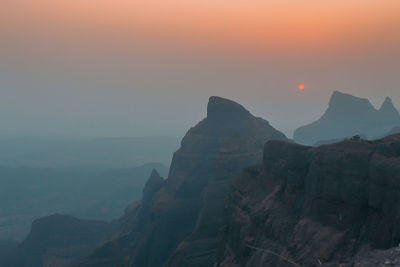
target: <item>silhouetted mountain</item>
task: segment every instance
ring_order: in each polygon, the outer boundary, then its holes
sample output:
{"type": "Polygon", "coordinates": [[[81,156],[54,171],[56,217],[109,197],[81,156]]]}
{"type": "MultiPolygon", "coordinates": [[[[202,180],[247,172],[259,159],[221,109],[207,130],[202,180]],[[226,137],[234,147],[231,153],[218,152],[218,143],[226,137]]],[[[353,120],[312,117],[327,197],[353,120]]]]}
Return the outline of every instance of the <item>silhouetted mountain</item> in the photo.
{"type": "Polygon", "coordinates": [[[53,169],[18,167],[13,168],[7,167],[0,167],[0,238],[5,239],[22,241],[28,234],[31,223],[38,218],[56,213],[66,214],[86,219],[111,221],[122,216],[127,205],[142,197],[142,191],[147,178],[153,169],[157,169],[161,174],[166,176],[169,169],[159,163],[150,163],[132,168],[110,169],[106,171],[91,171],[74,167],[53,169]]]}
{"type": "Polygon", "coordinates": [[[382,117],[386,119],[385,121],[389,124],[398,122],[398,118],[399,114],[398,110],[395,108],[390,97],[386,97],[386,98],[379,111],[382,117]]]}
{"type": "MultiPolygon", "coordinates": [[[[270,141],[265,146],[263,164],[249,168],[234,181],[231,192],[226,202],[226,225],[223,231],[224,237],[219,256],[219,266],[317,266],[350,266],[354,262],[373,262],[368,253],[373,249],[387,249],[400,244],[400,134],[390,136],[377,141],[349,140],[331,145],[326,145],[316,148],[278,141],[270,141]]],[[[375,266],[373,265],[356,265],[360,266],[375,266]]]]}
{"type": "Polygon", "coordinates": [[[23,242],[7,256],[2,266],[9,267],[40,267],[53,266],[62,267],[71,266],[79,258],[87,255],[102,241],[112,232],[112,226],[105,222],[80,220],[72,217],[60,215],[54,215],[36,220],[32,225],[31,231],[27,239],[23,242]]]}
{"type": "Polygon", "coordinates": [[[181,144],[181,148],[174,154],[168,178],[164,182],[155,174],[151,177],[145,190],[146,197],[140,202],[135,203],[128,208],[125,215],[120,221],[119,230],[114,239],[95,251],[91,256],[83,261],[79,266],[161,266],[165,263],[172,266],[208,266],[216,261],[218,241],[217,232],[223,224],[223,200],[228,191],[232,178],[241,172],[244,167],[261,161],[263,144],[270,139],[286,140],[285,136],[270,126],[267,121],[253,116],[242,106],[232,101],[218,97],[211,97],[208,104],[207,113],[207,118],[188,131],[181,144]],[[159,187],[157,191],[153,189],[159,187]]]}
{"type": "Polygon", "coordinates": [[[332,96],[329,103],[329,107],[320,119],[308,125],[298,128],[294,133],[294,138],[296,142],[303,144],[312,145],[322,140],[337,140],[347,138],[356,135],[364,135],[368,138],[378,138],[386,134],[395,126],[400,125],[400,115],[393,105],[391,99],[387,98],[380,109],[377,111],[367,99],[358,98],[348,94],[345,94],[335,91],[332,96]]]}

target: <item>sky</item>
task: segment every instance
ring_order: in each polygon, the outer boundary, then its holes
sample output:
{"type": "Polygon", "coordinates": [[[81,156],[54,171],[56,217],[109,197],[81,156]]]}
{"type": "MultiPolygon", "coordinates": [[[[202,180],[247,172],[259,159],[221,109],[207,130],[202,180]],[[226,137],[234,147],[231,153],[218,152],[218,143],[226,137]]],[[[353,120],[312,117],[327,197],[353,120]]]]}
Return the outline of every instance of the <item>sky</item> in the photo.
{"type": "Polygon", "coordinates": [[[230,98],[242,104],[255,115],[265,118],[275,127],[290,136],[294,129],[319,118],[327,106],[332,91],[337,90],[368,98],[378,108],[386,96],[392,97],[394,104],[400,109],[400,0],[339,0],[331,1],[309,0],[212,0],[145,0],[17,0],[0,3],[0,136],[57,136],[94,137],[182,135],[205,115],[208,97],[214,95],[230,98]],[[298,84],[305,84],[305,90],[298,90],[298,84]]]}

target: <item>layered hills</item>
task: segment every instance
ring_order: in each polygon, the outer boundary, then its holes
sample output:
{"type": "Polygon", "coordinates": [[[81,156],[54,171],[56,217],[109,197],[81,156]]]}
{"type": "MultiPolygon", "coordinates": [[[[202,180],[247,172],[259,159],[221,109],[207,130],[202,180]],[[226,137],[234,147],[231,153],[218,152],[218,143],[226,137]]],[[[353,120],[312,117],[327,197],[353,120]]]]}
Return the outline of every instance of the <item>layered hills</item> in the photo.
{"type": "Polygon", "coordinates": [[[142,190],[148,176],[153,169],[157,169],[162,175],[166,175],[169,169],[158,163],[149,163],[138,167],[128,168],[108,169],[104,171],[91,170],[76,168],[60,168],[56,169],[44,168],[12,167],[0,166],[0,239],[22,241],[27,237],[32,223],[35,219],[57,213],[69,215],[84,219],[109,221],[114,220],[122,216],[127,205],[141,198],[142,190]]]}
{"type": "Polygon", "coordinates": [[[73,217],[61,215],[52,215],[34,221],[29,236],[0,262],[1,266],[10,267],[32,267],[53,266],[62,267],[71,266],[80,258],[85,256],[95,249],[100,242],[108,237],[113,231],[113,226],[105,222],[98,221],[82,220],[73,217]]]}
{"type": "Polygon", "coordinates": [[[77,266],[81,267],[136,266],[346,266],[373,266],[400,261],[400,251],[396,247],[400,242],[400,134],[395,134],[399,115],[388,98],[378,111],[366,100],[336,92],[332,96],[328,110],[321,119],[297,132],[305,143],[313,143],[317,133],[323,134],[319,140],[340,139],[363,133],[366,138],[353,137],[331,144],[314,147],[293,143],[263,119],[254,116],[240,104],[220,97],[210,97],[207,109],[207,116],[187,132],[181,143],[181,147],[174,154],[168,176],[164,178],[154,169],[144,186],[142,199],[131,204],[120,219],[111,224],[94,221],[87,221],[60,215],[46,217],[35,222],[28,238],[6,258],[16,266],[77,266]],[[383,135],[391,131],[392,135],[373,141],[367,141],[367,137],[383,135]],[[355,114],[345,115],[355,109],[355,114]]]}

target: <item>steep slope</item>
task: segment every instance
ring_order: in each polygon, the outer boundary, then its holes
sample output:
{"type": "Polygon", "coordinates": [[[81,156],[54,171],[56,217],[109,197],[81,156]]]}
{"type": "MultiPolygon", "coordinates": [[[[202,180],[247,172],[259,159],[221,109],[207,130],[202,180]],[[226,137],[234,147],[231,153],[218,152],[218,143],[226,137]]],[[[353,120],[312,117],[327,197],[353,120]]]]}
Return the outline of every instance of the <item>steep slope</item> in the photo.
{"type": "Polygon", "coordinates": [[[375,141],[348,140],[335,144],[315,148],[277,141],[269,141],[265,146],[263,165],[249,168],[240,176],[235,181],[226,203],[226,224],[219,257],[219,266],[293,266],[297,264],[303,266],[318,266],[325,263],[330,266],[354,262],[354,256],[362,256],[372,249],[387,249],[400,244],[400,135],[393,135],[381,140],[375,141]]]}
{"type": "Polygon", "coordinates": [[[93,249],[112,232],[112,227],[107,223],[99,221],[92,221],[80,220],[69,216],[57,215],[52,215],[33,222],[31,231],[27,239],[23,242],[7,256],[2,266],[8,267],[46,267],[55,266],[59,267],[70,266],[78,259],[89,254],[93,249]]]}
{"type": "Polygon", "coordinates": [[[308,125],[298,128],[294,133],[294,140],[300,144],[313,145],[322,140],[338,140],[350,137],[354,135],[364,135],[368,138],[377,138],[384,135],[394,127],[400,124],[400,117],[399,113],[395,108],[390,98],[386,98],[380,109],[377,111],[367,99],[358,98],[348,94],[345,94],[335,91],[332,96],[329,103],[329,107],[320,119],[308,125]]]}
{"type": "Polygon", "coordinates": [[[120,221],[120,228],[114,239],[95,251],[89,258],[84,260],[79,266],[161,266],[170,258],[169,264],[176,266],[187,266],[186,262],[190,261],[192,266],[209,266],[209,262],[215,262],[217,253],[216,234],[223,223],[223,200],[228,190],[232,178],[241,172],[244,167],[261,161],[263,144],[270,139],[286,140],[285,136],[271,127],[267,121],[253,116],[242,106],[232,101],[218,97],[210,97],[207,109],[207,117],[189,131],[183,139],[179,150],[174,154],[168,178],[162,182],[162,186],[156,191],[151,190],[142,201],[134,204],[128,208],[125,215],[120,221]],[[195,253],[199,248],[202,253],[195,253]]]}

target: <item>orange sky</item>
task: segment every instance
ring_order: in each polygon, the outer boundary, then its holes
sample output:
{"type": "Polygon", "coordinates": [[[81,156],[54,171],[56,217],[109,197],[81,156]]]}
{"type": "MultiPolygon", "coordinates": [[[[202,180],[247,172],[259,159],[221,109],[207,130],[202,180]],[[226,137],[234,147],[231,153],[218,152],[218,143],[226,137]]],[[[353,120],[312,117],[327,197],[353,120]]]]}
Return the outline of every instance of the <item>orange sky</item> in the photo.
{"type": "Polygon", "coordinates": [[[398,30],[400,19],[400,0],[333,0],[329,1],[313,0],[296,1],[292,0],[276,0],[270,1],[248,0],[206,0],[200,1],[188,0],[184,1],[174,0],[160,1],[150,0],[143,1],[121,0],[21,0],[6,3],[0,14],[5,22],[2,26],[13,30],[20,28],[23,32],[36,31],[53,27],[57,30],[68,29],[74,32],[77,28],[81,30],[118,31],[125,35],[141,33],[154,37],[160,36],[186,40],[197,39],[203,39],[226,45],[238,44],[243,45],[262,45],[266,44],[290,46],[305,45],[331,45],[346,40],[350,41],[368,38],[379,38],[387,31],[392,33],[398,30]]]}

